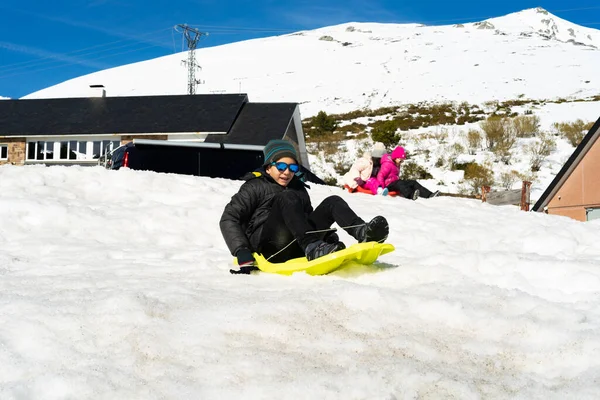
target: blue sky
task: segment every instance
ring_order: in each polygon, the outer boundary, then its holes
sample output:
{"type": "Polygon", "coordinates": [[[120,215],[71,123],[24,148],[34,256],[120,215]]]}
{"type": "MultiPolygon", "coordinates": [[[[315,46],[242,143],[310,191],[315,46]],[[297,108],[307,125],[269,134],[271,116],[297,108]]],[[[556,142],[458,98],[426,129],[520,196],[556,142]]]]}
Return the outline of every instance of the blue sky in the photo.
{"type": "Polygon", "coordinates": [[[596,0],[550,1],[506,0],[502,2],[468,1],[453,2],[445,1],[353,0],[338,1],[296,0],[281,1],[265,0],[216,1],[212,0],[51,0],[3,0],[0,4],[0,96],[16,98],[75,77],[100,70],[175,53],[185,49],[182,35],[172,28],[178,24],[187,24],[209,34],[201,38],[198,47],[209,47],[252,38],[271,36],[346,22],[424,23],[431,25],[439,25],[477,21],[539,6],[562,18],[581,25],[600,29],[600,6],[596,0]]]}

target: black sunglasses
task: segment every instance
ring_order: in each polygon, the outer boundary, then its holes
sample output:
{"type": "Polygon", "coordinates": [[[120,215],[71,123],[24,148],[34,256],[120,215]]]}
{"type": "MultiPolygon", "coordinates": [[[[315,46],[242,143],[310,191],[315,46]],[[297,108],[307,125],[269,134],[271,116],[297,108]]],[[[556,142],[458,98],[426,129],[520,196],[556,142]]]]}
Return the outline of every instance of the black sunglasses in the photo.
{"type": "Polygon", "coordinates": [[[273,162],[269,165],[276,167],[278,171],[283,172],[287,169],[289,168],[289,170],[293,173],[297,173],[299,170],[299,165],[297,164],[288,164],[284,162],[273,162]]]}

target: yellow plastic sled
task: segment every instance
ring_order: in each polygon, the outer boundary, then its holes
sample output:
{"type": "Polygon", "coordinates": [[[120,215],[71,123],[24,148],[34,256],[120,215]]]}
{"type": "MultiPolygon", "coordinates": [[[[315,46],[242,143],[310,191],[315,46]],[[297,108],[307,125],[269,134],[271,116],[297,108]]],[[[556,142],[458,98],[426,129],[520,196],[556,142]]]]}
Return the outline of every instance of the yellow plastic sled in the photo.
{"type": "Polygon", "coordinates": [[[310,261],[305,257],[297,258],[289,260],[283,263],[271,263],[265,259],[262,255],[255,253],[254,256],[258,267],[262,272],[275,273],[285,275],[290,275],[296,272],[304,272],[310,275],[324,275],[346,266],[349,262],[353,262],[365,265],[373,264],[379,256],[389,253],[395,250],[392,244],[373,242],[367,242],[365,243],[357,243],[347,248],[310,261]]]}

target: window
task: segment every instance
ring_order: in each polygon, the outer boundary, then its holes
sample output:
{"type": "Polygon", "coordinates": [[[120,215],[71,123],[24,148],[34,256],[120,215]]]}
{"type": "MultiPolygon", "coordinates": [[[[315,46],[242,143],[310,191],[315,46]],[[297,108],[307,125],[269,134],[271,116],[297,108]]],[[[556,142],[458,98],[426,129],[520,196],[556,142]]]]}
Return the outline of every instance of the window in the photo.
{"type": "Polygon", "coordinates": [[[54,142],[49,142],[38,141],[34,142],[27,142],[27,160],[50,160],[54,159],[54,142]]]}
{"type": "Polygon", "coordinates": [[[96,141],[92,142],[92,148],[93,146],[92,155],[93,159],[97,159],[101,156],[115,149],[120,146],[120,141],[103,140],[101,141],[96,141]]]}
{"type": "Polygon", "coordinates": [[[120,140],[98,140],[94,141],[80,140],[66,140],[55,139],[57,140],[39,141],[32,141],[27,143],[27,160],[38,161],[52,160],[57,161],[67,160],[72,161],[87,160],[91,161],[99,158],[107,152],[117,148],[120,144],[120,140]]]}
{"type": "Polygon", "coordinates": [[[0,160],[8,160],[8,145],[0,144],[0,160]]]}

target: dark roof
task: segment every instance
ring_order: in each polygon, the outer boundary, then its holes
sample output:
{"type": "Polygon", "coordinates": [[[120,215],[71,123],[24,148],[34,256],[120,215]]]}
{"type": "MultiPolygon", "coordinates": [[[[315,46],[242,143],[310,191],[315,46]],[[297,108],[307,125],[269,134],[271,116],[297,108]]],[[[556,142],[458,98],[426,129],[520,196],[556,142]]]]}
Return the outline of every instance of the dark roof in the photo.
{"type": "Polygon", "coordinates": [[[594,143],[600,133],[600,118],[599,118],[577,147],[542,195],[535,204],[532,209],[532,211],[542,211],[562,186],[594,143]]]}
{"type": "Polygon", "coordinates": [[[204,142],[211,143],[226,143],[260,145],[265,145],[270,139],[280,139],[284,137],[288,127],[292,121],[294,113],[297,107],[297,103],[245,103],[230,132],[226,135],[212,134],[207,136],[204,142]]]}
{"type": "Polygon", "coordinates": [[[232,126],[242,107],[248,101],[247,94],[212,94],[206,95],[139,96],[133,97],[100,97],[78,98],[34,99],[4,100],[0,102],[0,136],[50,135],[71,134],[101,134],[205,132],[228,132],[232,126]]]}

